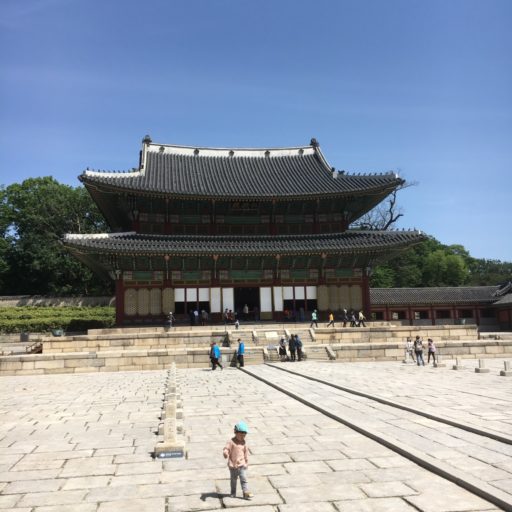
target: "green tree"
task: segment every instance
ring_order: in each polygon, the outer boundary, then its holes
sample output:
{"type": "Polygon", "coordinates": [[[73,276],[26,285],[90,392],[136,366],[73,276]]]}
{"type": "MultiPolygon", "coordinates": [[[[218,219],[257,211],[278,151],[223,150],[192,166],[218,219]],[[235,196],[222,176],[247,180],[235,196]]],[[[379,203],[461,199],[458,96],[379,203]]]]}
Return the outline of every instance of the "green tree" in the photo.
{"type": "Polygon", "coordinates": [[[1,294],[72,294],[111,293],[111,285],[102,281],[65,250],[61,242],[64,233],[86,233],[106,231],[105,222],[84,187],[75,188],[61,184],[51,177],[27,179],[22,184],[13,184],[2,189],[0,211],[0,227],[2,231],[2,244],[0,250],[2,261],[0,265],[1,287],[1,294]]]}
{"type": "Polygon", "coordinates": [[[394,270],[387,266],[380,266],[375,268],[372,274],[371,279],[371,286],[378,288],[387,288],[394,287],[395,282],[396,278],[394,270]]]}

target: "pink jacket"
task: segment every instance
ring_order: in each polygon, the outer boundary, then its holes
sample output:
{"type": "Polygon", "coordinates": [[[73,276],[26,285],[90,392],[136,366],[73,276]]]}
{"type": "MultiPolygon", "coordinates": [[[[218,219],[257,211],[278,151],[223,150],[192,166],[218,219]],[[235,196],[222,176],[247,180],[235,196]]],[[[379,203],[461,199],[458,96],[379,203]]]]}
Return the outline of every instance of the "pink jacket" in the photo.
{"type": "Polygon", "coordinates": [[[231,438],[227,443],[223,450],[224,456],[227,456],[228,462],[228,467],[233,468],[237,468],[244,467],[248,466],[248,450],[247,445],[244,440],[244,443],[239,443],[235,438],[231,438]]]}

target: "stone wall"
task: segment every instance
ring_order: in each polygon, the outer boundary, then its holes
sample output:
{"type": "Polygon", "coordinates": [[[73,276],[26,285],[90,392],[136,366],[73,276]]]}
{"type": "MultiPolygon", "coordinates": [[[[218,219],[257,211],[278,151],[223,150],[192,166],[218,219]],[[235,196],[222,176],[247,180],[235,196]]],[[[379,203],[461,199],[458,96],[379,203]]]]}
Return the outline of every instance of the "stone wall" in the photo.
{"type": "MultiPolygon", "coordinates": [[[[210,367],[209,349],[181,348],[172,350],[138,350],[79,353],[42,354],[17,356],[0,357],[0,375],[37,375],[61,373],[84,373],[97,372],[159,370],[168,369],[173,362],[179,368],[206,368],[210,367]]],[[[253,348],[246,350],[245,364],[259,364],[263,362],[263,349],[253,348]]],[[[224,349],[222,351],[222,365],[234,364],[236,349],[224,349]]]]}
{"type": "Polygon", "coordinates": [[[24,295],[22,296],[0,296],[0,307],[36,306],[43,307],[81,306],[87,307],[98,306],[115,306],[115,297],[53,297],[33,295],[24,295]]]}

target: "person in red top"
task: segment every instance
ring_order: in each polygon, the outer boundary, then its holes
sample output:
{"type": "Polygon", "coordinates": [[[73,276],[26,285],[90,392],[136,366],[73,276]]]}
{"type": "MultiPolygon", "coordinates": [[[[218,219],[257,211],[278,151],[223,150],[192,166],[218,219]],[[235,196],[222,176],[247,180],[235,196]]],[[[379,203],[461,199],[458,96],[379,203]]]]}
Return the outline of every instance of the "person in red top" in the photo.
{"type": "Polygon", "coordinates": [[[245,422],[241,421],[235,425],[234,430],[235,436],[227,442],[223,450],[223,455],[228,461],[228,467],[230,471],[231,497],[235,497],[236,493],[237,479],[240,478],[241,485],[244,499],[250,499],[254,496],[248,489],[247,477],[248,459],[248,448],[245,439],[248,432],[248,428],[245,422]]]}

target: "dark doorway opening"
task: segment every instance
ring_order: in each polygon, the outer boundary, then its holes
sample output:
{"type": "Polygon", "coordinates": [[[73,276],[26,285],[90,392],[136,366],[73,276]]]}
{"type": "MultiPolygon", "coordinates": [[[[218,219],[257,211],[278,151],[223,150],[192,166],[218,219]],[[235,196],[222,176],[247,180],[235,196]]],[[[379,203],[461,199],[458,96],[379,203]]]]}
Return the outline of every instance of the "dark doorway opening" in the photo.
{"type": "Polygon", "coordinates": [[[247,320],[254,320],[259,317],[260,305],[260,299],[259,288],[247,288],[234,288],[234,298],[235,310],[237,314],[237,318],[242,321],[247,320]],[[243,312],[246,305],[248,313],[243,312]]]}

